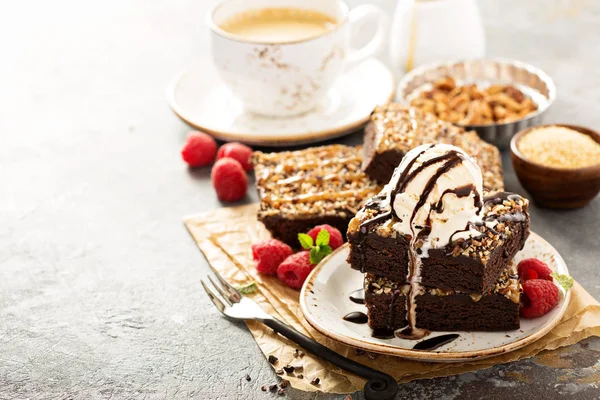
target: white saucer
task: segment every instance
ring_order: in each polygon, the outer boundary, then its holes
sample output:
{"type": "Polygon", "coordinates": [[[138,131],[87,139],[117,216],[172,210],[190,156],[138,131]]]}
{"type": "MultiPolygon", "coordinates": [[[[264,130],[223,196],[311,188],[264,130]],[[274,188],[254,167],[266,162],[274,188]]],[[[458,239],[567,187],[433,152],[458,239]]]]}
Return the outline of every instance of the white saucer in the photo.
{"type": "Polygon", "coordinates": [[[365,124],[375,106],[389,102],[394,98],[396,84],[392,72],[382,63],[375,59],[369,59],[357,65],[341,76],[332,88],[324,102],[314,110],[301,116],[286,118],[268,118],[244,112],[240,103],[231,93],[212,66],[190,67],[175,78],[167,90],[167,98],[172,109],[183,121],[197,129],[204,131],[219,139],[227,141],[238,141],[253,145],[270,146],[282,146],[303,144],[317,142],[341,136],[359,128],[365,124]]]}
{"type": "MultiPolygon", "coordinates": [[[[388,340],[373,338],[369,327],[365,324],[356,324],[342,320],[343,316],[354,311],[366,312],[366,307],[349,301],[349,294],[363,286],[363,275],[358,271],[352,270],[346,261],[350,248],[345,245],[326,258],[311,272],[302,289],[300,296],[300,304],[304,316],[313,327],[326,336],[354,347],[370,351],[422,361],[447,362],[455,362],[487,358],[523,347],[541,338],[559,323],[568,305],[570,298],[570,291],[565,294],[561,288],[561,298],[559,304],[544,316],[533,319],[521,319],[521,329],[498,332],[432,332],[427,339],[450,333],[459,333],[459,338],[432,351],[413,350],[416,341],[395,338],[388,340]]],[[[523,249],[515,256],[514,263],[526,258],[534,257],[545,261],[553,271],[568,275],[567,267],[558,252],[547,242],[535,233],[531,233],[523,249]]]]}

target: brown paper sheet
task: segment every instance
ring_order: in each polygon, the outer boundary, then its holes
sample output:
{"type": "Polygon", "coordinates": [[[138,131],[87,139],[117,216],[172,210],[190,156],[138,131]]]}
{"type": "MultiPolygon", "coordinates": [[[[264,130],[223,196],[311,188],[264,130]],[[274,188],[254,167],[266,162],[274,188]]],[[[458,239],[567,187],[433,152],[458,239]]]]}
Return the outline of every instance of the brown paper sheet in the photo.
{"type": "MultiPolygon", "coordinates": [[[[571,302],[560,324],[541,339],[521,349],[484,360],[461,363],[435,363],[412,361],[396,357],[379,355],[372,359],[365,355],[357,356],[353,348],[325,337],[312,328],[304,318],[298,302],[299,292],[284,286],[275,278],[258,274],[253,265],[250,247],[251,243],[270,237],[269,233],[256,218],[257,204],[219,209],[207,213],[186,218],[184,223],[209,262],[232,284],[242,285],[255,281],[259,290],[250,296],[267,312],[337,352],[345,356],[390,374],[400,383],[420,379],[454,375],[486,368],[499,364],[531,357],[543,350],[551,350],[573,344],[591,336],[600,336],[600,304],[584,289],[577,282],[572,289],[571,302]]],[[[301,390],[346,393],[362,390],[365,380],[307,354],[302,359],[294,358],[293,353],[297,346],[258,322],[249,321],[247,325],[264,355],[273,355],[279,358],[277,369],[287,364],[304,366],[304,379],[286,375],[293,387],[301,390]],[[312,377],[320,377],[321,383],[318,387],[310,384],[312,377]]]]}

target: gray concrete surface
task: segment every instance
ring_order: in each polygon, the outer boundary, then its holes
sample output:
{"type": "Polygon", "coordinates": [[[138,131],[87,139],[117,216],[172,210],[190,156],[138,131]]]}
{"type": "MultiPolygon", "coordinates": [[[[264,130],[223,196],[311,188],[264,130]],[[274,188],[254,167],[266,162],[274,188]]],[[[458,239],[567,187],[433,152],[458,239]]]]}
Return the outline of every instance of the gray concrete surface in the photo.
{"type": "MultiPolygon", "coordinates": [[[[138,0],[91,2],[60,0],[49,2],[3,2],[0,14],[0,354],[0,399],[260,399],[274,397],[258,390],[262,384],[275,382],[275,376],[244,326],[222,319],[198,286],[207,268],[180,221],[183,215],[221,207],[210,186],[208,169],[190,172],[180,159],[179,149],[187,128],[168,109],[163,91],[174,73],[187,63],[207,58],[207,36],[202,19],[213,0],[142,1],[138,0]],[[247,372],[253,381],[242,379],[247,372]]],[[[546,70],[556,80],[559,95],[548,119],[600,128],[600,3],[596,1],[556,1],[480,0],[487,31],[489,55],[511,57],[530,62],[546,70]]],[[[592,339],[557,353],[472,374],[401,385],[401,399],[556,398],[568,395],[578,399],[599,398],[600,340],[592,339]]],[[[532,226],[562,253],[574,275],[596,298],[600,297],[600,277],[598,273],[600,199],[583,209],[566,212],[532,209],[532,226]]],[[[341,399],[345,397],[303,393],[290,389],[289,399],[341,399]]],[[[507,188],[521,193],[509,160],[505,157],[507,188]]],[[[342,141],[357,143],[361,136],[354,135],[342,141]]],[[[250,192],[246,201],[256,201],[255,193],[250,192]]]]}

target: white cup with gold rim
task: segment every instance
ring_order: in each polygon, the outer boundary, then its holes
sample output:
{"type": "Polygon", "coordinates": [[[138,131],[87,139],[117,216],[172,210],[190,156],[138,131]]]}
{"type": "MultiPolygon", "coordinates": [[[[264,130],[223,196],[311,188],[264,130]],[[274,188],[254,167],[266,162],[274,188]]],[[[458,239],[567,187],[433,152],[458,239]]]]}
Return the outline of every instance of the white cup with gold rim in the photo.
{"type": "Polygon", "coordinates": [[[211,30],[212,57],[220,76],[247,111],[271,117],[285,117],[303,114],[317,107],[324,99],[337,78],[342,75],[344,69],[374,55],[384,43],[387,18],[379,8],[371,5],[362,5],[350,10],[343,0],[257,0],[250,2],[246,0],[225,0],[217,5],[208,15],[208,24],[211,30]],[[373,24],[376,28],[374,35],[365,45],[357,49],[351,47],[351,32],[355,27],[366,23],[373,24]]]}

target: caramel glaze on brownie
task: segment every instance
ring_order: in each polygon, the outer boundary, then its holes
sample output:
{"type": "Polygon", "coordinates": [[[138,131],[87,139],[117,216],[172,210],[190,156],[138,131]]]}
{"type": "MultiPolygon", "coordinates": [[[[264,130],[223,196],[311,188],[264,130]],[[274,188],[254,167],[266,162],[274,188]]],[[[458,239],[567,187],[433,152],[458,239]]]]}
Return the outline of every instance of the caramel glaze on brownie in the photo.
{"type": "Polygon", "coordinates": [[[386,183],[390,180],[394,170],[400,163],[405,154],[417,146],[427,143],[446,143],[462,148],[465,152],[476,160],[482,172],[484,190],[490,192],[500,191],[504,189],[500,151],[494,146],[485,142],[473,131],[467,131],[450,123],[439,120],[431,114],[425,113],[419,110],[395,103],[391,103],[387,105],[376,107],[365,130],[362,168],[370,177],[380,182],[386,183]]]}
{"type": "Polygon", "coordinates": [[[361,171],[362,151],[361,147],[352,147],[341,145],[329,145],[302,150],[273,153],[254,152],[252,156],[256,177],[256,185],[260,202],[258,218],[275,237],[294,247],[298,247],[297,233],[306,232],[319,224],[330,224],[345,234],[349,222],[365,201],[381,189],[380,185],[361,171]]]}
{"type": "MultiPolygon", "coordinates": [[[[481,236],[453,241],[442,247],[429,249],[427,257],[422,258],[422,264],[420,270],[422,284],[427,286],[470,293],[486,293],[491,289],[510,261],[518,251],[522,249],[529,234],[528,200],[511,193],[499,192],[486,197],[484,201],[483,218],[485,223],[474,227],[481,232],[481,236]]],[[[386,216],[386,210],[364,207],[350,223],[348,230],[348,240],[351,246],[348,261],[352,268],[396,280],[401,283],[405,283],[407,278],[409,250],[409,236],[400,234],[392,228],[395,222],[393,215],[386,216]],[[387,251],[376,251],[386,243],[387,251]]]]}

